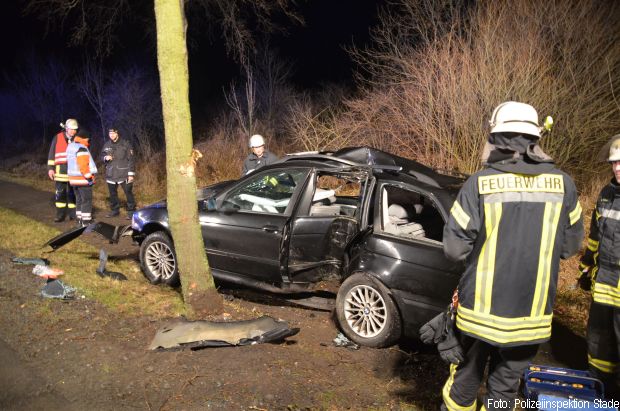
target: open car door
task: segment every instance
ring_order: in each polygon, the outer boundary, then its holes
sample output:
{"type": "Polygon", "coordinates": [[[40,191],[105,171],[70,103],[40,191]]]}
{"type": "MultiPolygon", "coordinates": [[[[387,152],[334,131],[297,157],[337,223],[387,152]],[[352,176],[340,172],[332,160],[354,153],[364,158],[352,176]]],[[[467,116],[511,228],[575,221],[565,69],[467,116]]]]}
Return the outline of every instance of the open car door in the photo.
{"type": "Polygon", "coordinates": [[[296,209],[292,216],[290,227],[286,240],[288,253],[284,263],[286,270],[283,274],[283,281],[295,283],[315,282],[329,276],[330,271],[324,267],[336,268],[340,267],[346,247],[354,236],[359,232],[363,206],[367,200],[368,171],[356,168],[344,171],[325,171],[315,170],[311,175],[296,209]]]}

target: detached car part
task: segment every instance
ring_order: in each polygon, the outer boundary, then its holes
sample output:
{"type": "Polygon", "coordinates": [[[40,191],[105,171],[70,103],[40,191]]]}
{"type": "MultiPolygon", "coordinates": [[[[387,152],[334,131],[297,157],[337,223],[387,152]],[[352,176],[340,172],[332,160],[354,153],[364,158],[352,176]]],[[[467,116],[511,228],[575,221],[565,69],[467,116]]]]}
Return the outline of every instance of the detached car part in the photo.
{"type": "Polygon", "coordinates": [[[171,349],[214,347],[257,344],[261,343],[281,341],[287,337],[295,335],[299,332],[299,328],[289,328],[286,322],[278,321],[268,316],[263,316],[257,319],[243,321],[231,322],[189,321],[183,319],[175,320],[161,327],[157,332],[149,347],[150,351],[160,349],[166,350],[171,349]]]}

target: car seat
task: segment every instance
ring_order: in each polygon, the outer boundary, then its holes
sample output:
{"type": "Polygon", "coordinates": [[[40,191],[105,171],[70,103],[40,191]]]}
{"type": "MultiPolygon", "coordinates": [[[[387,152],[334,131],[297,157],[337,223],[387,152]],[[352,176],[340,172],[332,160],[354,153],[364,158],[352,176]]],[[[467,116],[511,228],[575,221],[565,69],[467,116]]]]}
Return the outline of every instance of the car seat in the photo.
{"type": "Polygon", "coordinates": [[[425,232],[422,226],[414,221],[413,222],[413,217],[404,207],[399,204],[391,204],[388,208],[387,212],[388,216],[387,221],[384,222],[384,231],[401,237],[410,238],[419,238],[425,236],[425,232]]]}

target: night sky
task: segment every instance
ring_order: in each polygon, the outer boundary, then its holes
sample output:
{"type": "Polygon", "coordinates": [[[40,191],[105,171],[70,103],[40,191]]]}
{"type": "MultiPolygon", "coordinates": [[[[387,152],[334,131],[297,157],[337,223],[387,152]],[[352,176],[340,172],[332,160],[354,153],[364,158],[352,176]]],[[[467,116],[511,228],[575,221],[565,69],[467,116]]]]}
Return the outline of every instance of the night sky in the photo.
{"type": "MultiPolygon", "coordinates": [[[[298,9],[305,20],[305,26],[289,23],[283,25],[288,34],[274,33],[270,40],[270,45],[280,57],[292,63],[294,69],[292,79],[293,84],[300,89],[315,89],[327,83],[336,83],[352,87],[353,64],[343,47],[354,44],[363,46],[369,42],[369,30],[377,21],[377,7],[384,1],[352,0],[310,0],[298,3],[298,9]]],[[[62,57],[72,64],[80,64],[83,49],[67,46],[67,33],[56,30],[46,34],[44,24],[33,16],[23,14],[21,1],[4,1],[0,7],[0,33],[3,39],[1,43],[3,60],[2,67],[3,74],[10,76],[23,65],[24,55],[31,50],[41,58],[52,53],[62,57]]],[[[193,100],[209,100],[209,95],[221,94],[222,87],[227,86],[239,73],[239,66],[227,55],[222,39],[212,33],[202,38],[193,38],[190,47],[190,78],[193,100]]],[[[138,27],[131,29],[132,21],[128,18],[126,26],[119,29],[119,36],[123,39],[116,47],[113,54],[106,62],[110,65],[128,63],[155,64],[155,44],[149,44],[148,37],[138,27]]]]}

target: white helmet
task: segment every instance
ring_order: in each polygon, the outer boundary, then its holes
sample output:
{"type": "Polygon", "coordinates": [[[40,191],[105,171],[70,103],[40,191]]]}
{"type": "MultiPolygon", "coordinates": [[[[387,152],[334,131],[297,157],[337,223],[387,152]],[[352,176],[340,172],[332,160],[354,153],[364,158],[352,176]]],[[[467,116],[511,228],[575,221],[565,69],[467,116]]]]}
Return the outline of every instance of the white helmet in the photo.
{"type": "Polygon", "coordinates": [[[609,148],[609,155],[607,161],[609,162],[620,161],[620,134],[617,134],[611,138],[611,144],[609,148]]]}
{"type": "Polygon", "coordinates": [[[69,129],[77,130],[79,127],[77,120],[75,119],[70,118],[69,120],[68,118],[64,124],[62,123],[60,124],[62,128],[69,129]]]}
{"type": "Polygon", "coordinates": [[[491,133],[495,133],[510,132],[531,135],[540,138],[540,129],[538,121],[538,115],[536,111],[531,105],[519,102],[509,101],[501,104],[496,107],[489,122],[491,129],[491,133]]]}
{"type": "Polygon", "coordinates": [[[265,145],[265,143],[264,139],[261,135],[257,134],[253,135],[252,135],[249,141],[249,147],[252,148],[263,146],[265,145]]]}

